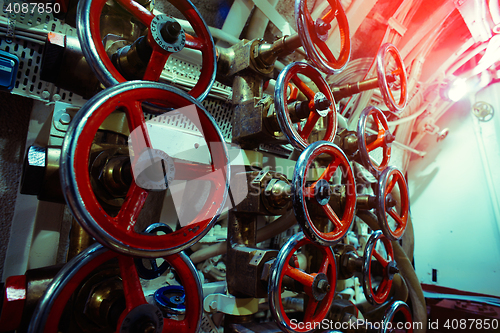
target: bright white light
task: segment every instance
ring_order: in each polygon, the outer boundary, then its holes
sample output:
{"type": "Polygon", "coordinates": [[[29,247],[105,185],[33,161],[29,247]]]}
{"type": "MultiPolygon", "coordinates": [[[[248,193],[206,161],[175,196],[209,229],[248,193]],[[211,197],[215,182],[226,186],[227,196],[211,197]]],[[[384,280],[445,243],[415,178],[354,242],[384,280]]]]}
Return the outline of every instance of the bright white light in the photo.
{"type": "Polygon", "coordinates": [[[461,78],[458,78],[450,84],[447,95],[452,101],[458,101],[464,97],[468,92],[468,89],[466,80],[461,78]]]}

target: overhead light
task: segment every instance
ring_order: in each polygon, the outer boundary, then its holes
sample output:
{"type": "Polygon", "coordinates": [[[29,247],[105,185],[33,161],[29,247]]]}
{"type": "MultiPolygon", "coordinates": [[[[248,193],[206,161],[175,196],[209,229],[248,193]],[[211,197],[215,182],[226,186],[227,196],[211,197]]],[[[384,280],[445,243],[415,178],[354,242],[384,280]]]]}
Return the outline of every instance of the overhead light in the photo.
{"type": "Polygon", "coordinates": [[[458,101],[464,97],[469,91],[466,79],[460,78],[458,78],[451,82],[447,91],[447,96],[450,100],[455,102],[458,101]]]}

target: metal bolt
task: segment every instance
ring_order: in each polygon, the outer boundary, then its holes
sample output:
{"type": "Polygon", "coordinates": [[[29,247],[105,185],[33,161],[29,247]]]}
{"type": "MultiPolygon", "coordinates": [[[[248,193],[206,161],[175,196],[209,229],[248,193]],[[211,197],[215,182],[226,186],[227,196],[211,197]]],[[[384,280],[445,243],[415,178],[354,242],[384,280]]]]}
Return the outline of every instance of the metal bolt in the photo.
{"type": "Polygon", "coordinates": [[[389,274],[393,275],[397,273],[399,273],[399,268],[398,270],[397,266],[389,266],[388,273],[389,271],[389,274]]]}
{"type": "Polygon", "coordinates": [[[328,109],[331,105],[332,104],[330,100],[321,92],[319,92],[315,94],[314,99],[314,103],[316,110],[324,110],[328,109]]]}
{"type": "Polygon", "coordinates": [[[182,28],[178,22],[174,21],[169,21],[164,24],[161,29],[160,32],[164,40],[168,42],[174,42],[177,38],[182,30],[182,28]]]}
{"type": "Polygon", "coordinates": [[[217,309],[217,301],[214,300],[210,302],[209,306],[212,311],[216,311],[217,309]]]}
{"type": "Polygon", "coordinates": [[[71,121],[71,116],[67,113],[63,113],[65,114],[62,114],[59,120],[60,123],[64,125],[68,125],[71,121]]]}
{"type": "Polygon", "coordinates": [[[327,292],[329,291],[331,287],[327,280],[320,280],[318,283],[318,289],[323,292],[327,292]]]}
{"type": "Polygon", "coordinates": [[[386,143],[391,143],[395,141],[396,137],[389,132],[391,131],[386,131],[384,135],[384,139],[386,143]]]}
{"type": "Polygon", "coordinates": [[[386,206],[387,208],[391,208],[396,206],[397,202],[392,196],[392,195],[389,194],[386,199],[386,206]]]}
{"type": "Polygon", "coordinates": [[[140,332],[149,333],[155,333],[156,331],[156,326],[152,321],[149,321],[145,322],[141,325],[139,330],[140,332]]]}
{"type": "Polygon", "coordinates": [[[316,25],[317,33],[321,35],[326,35],[331,28],[331,24],[329,23],[327,23],[321,20],[318,20],[316,25]]]}

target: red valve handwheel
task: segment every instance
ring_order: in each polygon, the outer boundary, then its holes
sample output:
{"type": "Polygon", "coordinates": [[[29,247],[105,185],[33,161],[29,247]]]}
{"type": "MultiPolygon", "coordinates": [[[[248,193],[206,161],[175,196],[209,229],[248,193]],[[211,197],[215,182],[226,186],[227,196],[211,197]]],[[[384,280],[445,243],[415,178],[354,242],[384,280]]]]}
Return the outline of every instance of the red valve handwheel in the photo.
{"type": "Polygon", "coordinates": [[[96,95],[81,108],[70,124],[62,149],[61,160],[61,179],[66,201],[78,222],[100,243],[118,252],[145,258],[155,258],[178,252],[192,245],[206,233],[217,219],[225,203],[229,184],[229,170],[227,150],[223,137],[214,120],[197,100],[176,88],[156,82],[130,81],[107,89],[96,95]],[[134,157],[131,161],[132,167],[141,156],[140,152],[150,150],[151,144],[145,121],[141,102],[152,102],[159,106],[176,109],[189,105],[194,105],[194,114],[185,114],[199,130],[207,144],[210,160],[209,164],[199,164],[177,159],[174,163],[175,169],[174,180],[201,180],[210,182],[210,194],[198,214],[187,225],[169,234],[157,235],[145,234],[134,228],[149,192],[132,181],[123,204],[115,217],[109,215],[100,204],[91,186],[88,163],[89,155],[94,138],[103,121],[115,110],[122,109],[126,114],[131,134],[130,138],[134,144],[134,157]]]}
{"type": "Polygon", "coordinates": [[[124,256],[103,247],[99,244],[95,244],[84,251],[65,265],[56,276],[39,302],[37,308],[30,324],[28,332],[39,333],[57,333],[59,324],[65,307],[72,295],[91,272],[101,265],[114,258],[118,258],[120,272],[126,304],[126,308],[118,320],[116,333],[130,331],[126,329],[139,314],[148,316],[162,332],[175,332],[184,333],[197,332],[201,322],[202,308],[202,293],[199,277],[193,264],[183,252],[171,255],[164,258],[175,270],[183,286],[190,286],[185,288],[185,297],[186,313],[184,319],[178,320],[163,318],[160,310],[153,305],[147,304],[142,288],[132,257],[124,256]]]}
{"type": "MultiPolygon", "coordinates": [[[[196,37],[185,33],[184,40],[178,46],[170,47],[159,32],[164,19],[173,19],[167,15],[155,16],[138,3],[132,0],[115,0],[139,21],[148,28],[147,41],[152,49],[152,52],[143,79],[150,81],[158,81],[168,58],[173,52],[177,52],[184,46],[191,49],[201,51],[202,59],[201,77],[188,94],[202,101],[209,92],[215,80],[216,64],[215,46],[213,40],[206,24],[198,11],[189,0],[172,0],[171,2],[187,19],[196,33],[196,37]]],[[[77,32],[85,58],[95,73],[98,79],[107,87],[127,81],[113,64],[106,51],[102,41],[103,37],[100,33],[100,21],[102,12],[107,0],[85,0],[78,3],[77,22],[77,32]]],[[[184,34],[183,29],[180,34],[184,34]]]]}
{"type": "Polygon", "coordinates": [[[314,20],[307,6],[307,0],[295,0],[295,13],[298,32],[308,56],[319,69],[328,74],[338,74],[345,68],[349,60],[351,51],[349,27],[346,15],[339,0],[328,0],[331,9],[322,17],[314,20]],[[326,42],[327,42],[332,27],[331,23],[336,17],[340,34],[340,52],[338,57],[335,57],[326,42]]]}
{"type": "Polygon", "coordinates": [[[386,333],[395,332],[397,327],[398,331],[396,332],[402,332],[413,333],[413,319],[409,308],[407,304],[402,301],[396,301],[389,306],[386,310],[382,321],[382,325],[380,331],[382,333],[386,333]]]}
{"type": "Polygon", "coordinates": [[[315,327],[315,323],[321,322],[327,315],[334,298],[337,276],[335,258],[330,247],[319,246],[313,243],[306,238],[303,233],[298,233],[289,239],[279,252],[270,274],[268,289],[270,309],[279,327],[286,332],[307,332],[312,331],[307,327],[315,327]],[[308,297],[308,301],[304,305],[305,312],[303,320],[304,328],[292,328],[295,326],[285,312],[282,302],[281,294],[285,287],[283,281],[284,276],[289,277],[302,285],[305,293],[308,297]],[[305,245],[313,245],[320,250],[322,257],[320,268],[317,273],[306,272],[297,267],[293,267],[290,263],[293,255],[305,245]]]}
{"type": "Polygon", "coordinates": [[[380,48],[377,54],[377,73],[379,82],[379,86],[385,103],[390,110],[394,112],[401,112],[407,104],[408,97],[406,72],[404,63],[399,52],[395,46],[389,43],[385,43],[380,48]],[[400,80],[400,95],[399,102],[397,102],[388,83],[386,75],[387,65],[385,58],[387,54],[391,55],[394,59],[396,63],[396,69],[391,72],[390,74],[399,76],[400,80]]]}
{"type": "Polygon", "coordinates": [[[357,129],[358,149],[361,162],[370,172],[377,174],[387,168],[391,154],[391,145],[393,140],[393,136],[390,132],[387,120],[384,114],[377,108],[372,106],[369,106],[362,111],[359,119],[357,129]],[[368,141],[372,134],[367,132],[367,127],[370,116],[376,128],[376,139],[368,141]],[[379,148],[382,148],[382,157],[380,162],[378,162],[371,157],[369,153],[379,148]]]}
{"type": "Polygon", "coordinates": [[[409,215],[409,200],[407,184],[403,175],[396,167],[388,167],[380,176],[378,183],[377,204],[377,214],[381,229],[386,237],[393,241],[400,239],[402,237],[406,227],[409,215]],[[395,198],[391,193],[394,189],[398,184],[399,194],[399,198],[395,198]],[[389,216],[393,219],[395,225],[391,225],[389,221],[389,216]]]}
{"type": "Polygon", "coordinates": [[[323,141],[318,141],[308,146],[300,155],[295,167],[292,185],[292,198],[295,215],[305,234],[312,241],[325,246],[331,246],[336,244],[348,231],[355,217],[356,199],[356,186],[353,171],[347,158],[340,148],[338,148],[335,144],[323,141]],[[342,217],[338,217],[329,203],[330,198],[336,195],[340,197],[342,191],[331,191],[331,179],[335,173],[339,168],[346,183],[337,186],[345,186],[345,202],[344,211],[342,217]],[[333,231],[329,232],[323,232],[319,230],[314,223],[314,218],[310,215],[308,205],[310,204],[318,204],[328,219],[333,225],[333,231]],[[314,160],[322,154],[329,155],[332,159],[326,169],[317,180],[310,184],[307,177],[314,160]]]}
{"type": "Polygon", "coordinates": [[[366,298],[372,304],[382,304],[387,300],[392,284],[392,279],[395,272],[395,268],[394,254],[391,242],[383,234],[381,230],[376,230],[370,237],[365,247],[363,261],[363,287],[366,298]],[[374,288],[372,278],[374,274],[372,258],[375,258],[378,263],[382,266],[382,280],[377,288],[374,288]],[[382,242],[385,251],[380,252],[380,249],[377,249],[377,244],[381,244],[378,242],[382,242]]]}
{"type": "Polygon", "coordinates": [[[308,64],[300,62],[296,62],[286,66],[280,73],[277,79],[275,89],[275,109],[279,125],[281,130],[288,140],[296,149],[303,150],[309,145],[308,139],[312,132],[316,124],[322,116],[316,109],[315,102],[316,93],[297,76],[301,74],[312,80],[318,89],[330,103],[327,113],[322,115],[325,120],[326,131],[323,140],[333,142],[336,133],[337,121],[337,114],[336,105],[331,90],[319,71],[312,66],[308,64]],[[293,83],[308,99],[310,112],[305,125],[299,130],[295,129],[288,110],[288,96],[287,91],[290,83],[293,83]]]}

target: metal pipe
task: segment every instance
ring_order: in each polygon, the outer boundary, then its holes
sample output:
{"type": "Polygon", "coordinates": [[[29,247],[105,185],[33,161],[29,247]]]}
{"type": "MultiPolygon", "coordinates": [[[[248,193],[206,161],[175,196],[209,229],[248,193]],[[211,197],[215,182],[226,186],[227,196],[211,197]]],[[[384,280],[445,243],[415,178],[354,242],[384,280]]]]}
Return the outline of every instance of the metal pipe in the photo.
{"type": "MultiPolygon", "coordinates": [[[[250,20],[248,29],[247,38],[251,40],[253,39],[262,38],[264,34],[269,22],[269,18],[257,7],[254,12],[250,20]]],[[[278,2],[278,0],[268,0],[269,4],[274,8],[278,2]]]]}

